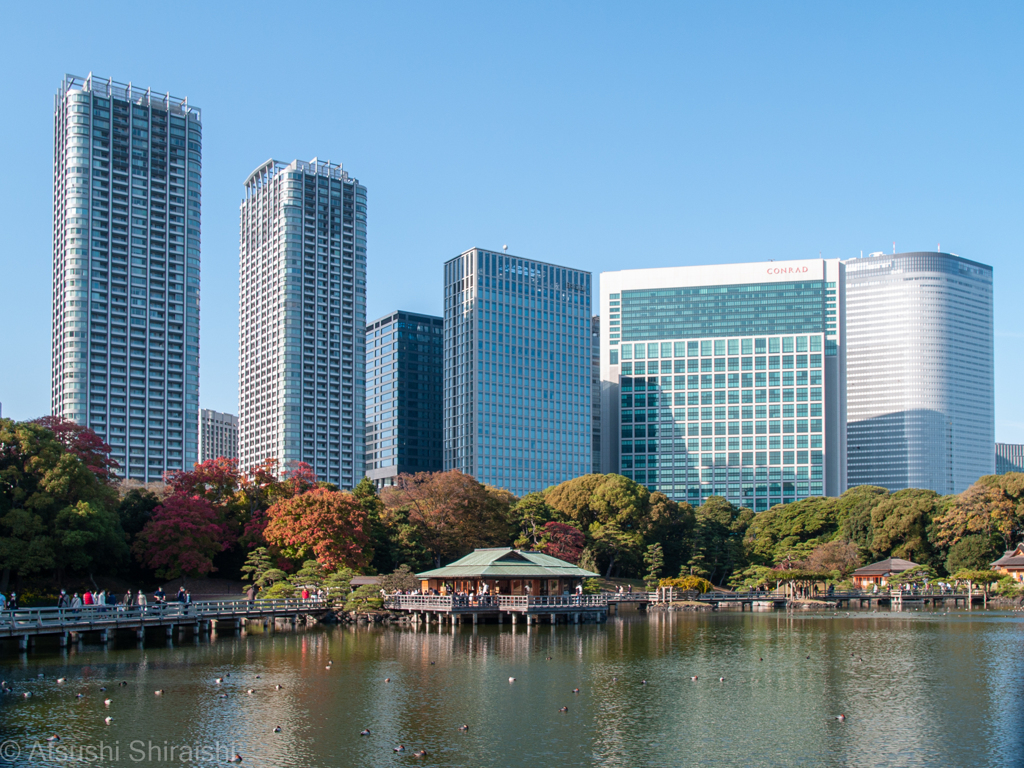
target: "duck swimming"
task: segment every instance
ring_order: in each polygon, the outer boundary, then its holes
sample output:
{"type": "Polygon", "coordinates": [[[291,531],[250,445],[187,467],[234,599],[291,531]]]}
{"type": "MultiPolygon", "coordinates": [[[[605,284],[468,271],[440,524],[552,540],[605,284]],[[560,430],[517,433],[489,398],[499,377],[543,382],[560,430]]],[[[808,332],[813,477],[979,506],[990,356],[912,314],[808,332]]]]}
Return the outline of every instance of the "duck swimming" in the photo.
{"type": "Polygon", "coordinates": [[[364,729],[360,732],[359,736],[367,736],[371,735],[371,733],[369,729],[364,729]]]}
{"type": "Polygon", "coordinates": [[[464,725],[459,726],[458,730],[463,731],[468,731],[470,727],[466,724],[462,724],[464,725]]]}

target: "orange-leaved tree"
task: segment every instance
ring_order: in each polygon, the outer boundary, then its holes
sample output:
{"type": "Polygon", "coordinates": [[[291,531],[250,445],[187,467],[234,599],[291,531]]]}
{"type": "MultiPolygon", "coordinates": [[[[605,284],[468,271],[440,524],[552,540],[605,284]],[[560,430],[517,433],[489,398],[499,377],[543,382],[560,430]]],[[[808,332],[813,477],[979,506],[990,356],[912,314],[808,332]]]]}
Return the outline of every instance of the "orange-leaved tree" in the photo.
{"type": "Polygon", "coordinates": [[[364,568],[371,556],[367,514],[353,494],[321,488],[315,488],[303,494],[279,500],[267,510],[267,525],[263,532],[268,543],[279,548],[283,556],[298,562],[314,557],[325,569],[332,571],[343,566],[355,569],[364,568]]]}

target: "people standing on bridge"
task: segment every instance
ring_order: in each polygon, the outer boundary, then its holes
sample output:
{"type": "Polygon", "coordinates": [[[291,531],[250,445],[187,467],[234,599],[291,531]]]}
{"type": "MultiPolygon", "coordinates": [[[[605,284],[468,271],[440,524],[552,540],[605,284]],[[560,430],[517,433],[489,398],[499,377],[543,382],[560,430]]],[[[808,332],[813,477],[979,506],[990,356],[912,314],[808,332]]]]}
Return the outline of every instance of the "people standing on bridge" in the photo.
{"type": "Polygon", "coordinates": [[[307,587],[303,587],[301,594],[303,602],[304,601],[308,601],[310,596],[310,595],[309,591],[307,587]]]}
{"type": "Polygon", "coordinates": [[[144,613],[147,611],[147,604],[148,602],[144,591],[140,589],[137,594],[136,600],[141,612],[144,613]]]}
{"type": "Polygon", "coordinates": [[[89,590],[85,590],[82,596],[82,606],[89,606],[93,605],[93,595],[89,590]]]}
{"type": "Polygon", "coordinates": [[[79,593],[74,593],[71,602],[71,609],[76,611],[81,609],[83,604],[82,598],[77,594],[79,593]]]}
{"type": "Polygon", "coordinates": [[[180,586],[176,596],[176,601],[179,603],[185,603],[185,591],[183,586],[180,586]]]}
{"type": "Polygon", "coordinates": [[[18,597],[16,592],[12,592],[8,601],[8,610],[15,611],[19,609],[19,604],[18,597]]]}
{"type": "Polygon", "coordinates": [[[162,587],[158,585],[158,587],[154,594],[154,601],[159,604],[165,602],[166,596],[162,587]]]}
{"type": "Polygon", "coordinates": [[[128,589],[119,606],[119,610],[123,611],[127,611],[134,602],[132,591],[128,589]]]}
{"type": "Polygon", "coordinates": [[[254,602],[255,594],[255,584],[251,584],[247,587],[246,594],[246,600],[250,608],[254,602]]]}

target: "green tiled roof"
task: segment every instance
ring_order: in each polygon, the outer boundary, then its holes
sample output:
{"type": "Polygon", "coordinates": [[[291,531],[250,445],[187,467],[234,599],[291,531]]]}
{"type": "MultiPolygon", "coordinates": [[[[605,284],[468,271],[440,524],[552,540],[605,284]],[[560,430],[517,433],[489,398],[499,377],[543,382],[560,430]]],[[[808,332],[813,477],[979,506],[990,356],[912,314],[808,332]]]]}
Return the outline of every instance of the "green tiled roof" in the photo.
{"type": "Polygon", "coordinates": [[[518,579],[541,578],[592,578],[599,574],[582,569],[565,561],[542,553],[517,550],[509,548],[495,548],[493,549],[479,549],[444,567],[420,573],[417,577],[425,579],[488,578],[511,578],[518,579]]]}

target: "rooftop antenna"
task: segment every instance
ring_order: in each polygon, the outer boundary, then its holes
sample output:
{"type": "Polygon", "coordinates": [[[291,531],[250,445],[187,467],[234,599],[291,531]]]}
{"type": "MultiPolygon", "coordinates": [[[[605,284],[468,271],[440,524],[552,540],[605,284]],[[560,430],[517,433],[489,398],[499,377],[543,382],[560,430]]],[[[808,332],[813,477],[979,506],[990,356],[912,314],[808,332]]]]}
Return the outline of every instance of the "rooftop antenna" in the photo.
{"type": "Polygon", "coordinates": [[[941,243],[937,243],[937,252],[940,252],[941,254],[941,243]]]}
{"type": "Polygon", "coordinates": [[[505,245],[503,245],[503,252],[506,253],[508,248],[507,244],[505,245]]]}
{"type": "Polygon", "coordinates": [[[893,253],[895,256],[896,252],[896,244],[894,240],[893,245],[893,253]]]}

